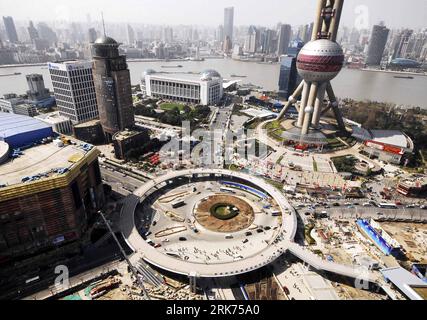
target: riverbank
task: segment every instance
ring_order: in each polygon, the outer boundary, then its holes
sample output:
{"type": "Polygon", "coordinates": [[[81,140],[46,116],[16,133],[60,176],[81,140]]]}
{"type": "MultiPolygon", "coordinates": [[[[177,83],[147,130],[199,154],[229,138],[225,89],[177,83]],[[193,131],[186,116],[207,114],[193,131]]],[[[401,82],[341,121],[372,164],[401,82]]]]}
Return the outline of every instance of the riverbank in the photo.
{"type": "Polygon", "coordinates": [[[406,71],[402,71],[384,70],[372,69],[366,68],[362,68],[364,69],[359,69],[360,71],[371,72],[376,72],[392,74],[403,75],[410,75],[423,76],[427,76],[427,74],[426,72],[422,73],[412,72],[406,71]]]}

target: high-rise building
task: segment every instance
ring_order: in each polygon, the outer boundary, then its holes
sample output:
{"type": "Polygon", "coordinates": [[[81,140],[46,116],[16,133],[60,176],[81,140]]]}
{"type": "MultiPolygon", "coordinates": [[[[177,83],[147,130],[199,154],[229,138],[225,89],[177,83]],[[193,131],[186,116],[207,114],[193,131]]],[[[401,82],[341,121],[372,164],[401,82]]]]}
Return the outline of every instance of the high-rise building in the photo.
{"type": "Polygon", "coordinates": [[[97,32],[95,28],[90,28],[88,31],[88,37],[89,43],[94,43],[98,37],[97,34],[97,32]]]}
{"type": "Polygon", "coordinates": [[[222,43],[224,40],[224,27],[221,25],[220,25],[217,30],[216,33],[216,40],[222,43]]]}
{"type": "Polygon", "coordinates": [[[245,51],[249,53],[255,53],[257,50],[258,45],[259,41],[259,33],[257,29],[253,26],[250,26],[248,30],[248,33],[245,40],[245,51]]]}
{"type": "Polygon", "coordinates": [[[367,56],[365,61],[367,65],[380,65],[383,55],[387,41],[390,30],[383,25],[375,25],[374,24],[369,42],[369,44],[367,56]]]}
{"type": "Polygon", "coordinates": [[[296,57],[290,56],[282,56],[281,59],[280,71],[279,80],[279,95],[285,99],[288,99],[289,97],[294,91],[302,79],[300,77],[297,71],[296,62],[296,57]]]}
{"type": "Polygon", "coordinates": [[[129,45],[131,45],[135,43],[135,33],[133,29],[130,25],[127,25],[127,40],[129,45]]]}
{"type": "Polygon", "coordinates": [[[8,38],[11,43],[17,43],[18,41],[18,37],[14,22],[13,18],[9,16],[5,17],[3,17],[4,24],[6,32],[8,38]]]}
{"type": "Polygon", "coordinates": [[[32,21],[30,21],[29,24],[28,31],[30,38],[30,39],[33,44],[35,40],[40,38],[37,30],[34,25],[32,21]]]}
{"type": "Polygon", "coordinates": [[[119,54],[119,48],[120,44],[110,37],[104,36],[96,41],[92,46],[93,68],[93,76],[94,80],[100,120],[105,135],[106,141],[110,142],[114,134],[127,128],[132,128],[135,122],[131,89],[130,73],[126,61],[126,56],[119,54]]]}
{"type": "Polygon", "coordinates": [[[271,29],[267,29],[266,31],[265,29],[265,33],[262,45],[263,50],[262,48],[263,53],[267,54],[271,54],[275,52],[276,52],[276,46],[277,42],[276,40],[277,36],[276,35],[276,31],[271,29]]]}
{"type": "Polygon", "coordinates": [[[224,38],[230,37],[229,38],[232,44],[233,40],[234,22],[234,7],[229,7],[224,9],[224,38]]]}
{"type": "Polygon", "coordinates": [[[406,29],[402,31],[402,32],[398,34],[395,40],[393,51],[392,59],[399,58],[405,58],[405,54],[406,54],[409,42],[413,33],[413,30],[406,29]]]}
{"type": "Polygon", "coordinates": [[[84,236],[97,212],[102,208],[104,201],[103,186],[98,161],[99,151],[92,147],[79,147],[80,141],[58,148],[58,144],[52,143],[39,144],[40,139],[53,138],[51,126],[33,118],[22,116],[0,113],[0,133],[12,149],[27,146],[26,152],[16,159],[0,164],[0,175],[7,188],[0,188],[0,219],[1,223],[0,234],[0,278],[5,279],[24,264],[35,270],[42,264],[50,264],[66,258],[67,254],[80,251],[80,246],[89,242],[84,236]],[[39,259],[34,259],[38,254],[42,254],[39,259]]]}
{"type": "Polygon", "coordinates": [[[46,99],[50,97],[49,91],[50,90],[45,87],[43,76],[40,74],[31,74],[26,76],[27,82],[29,89],[27,93],[29,100],[36,101],[40,101],[46,99]]]}
{"type": "Polygon", "coordinates": [[[290,25],[286,24],[282,24],[279,29],[278,42],[277,55],[281,55],[286,54],[288,49],[292,34],[292,30],[290,25]]]}
{"type": "Polygon", "coordinates": [[[163,40],[165,43],[169,43],[173,42],[173,29],[170,27],[165,27],[163,30],[163,40]]]}
{"type": "Polygon", "coordinates": [[[58,40],[58,38],[55,32],[45,23],[38,23],[37,28],[38,28],[39,36],[42,39],[48,42],[49,46],[51,46],[55,44],[58,40]]]}
{"type": "Polygon", "coordinates": [[[223,50],[225,53],[229,53],[232,49],[232,42],[229,36],[226,36],[224,42],[223,46],[223,50]]]}
{"type": "Polygon", "coordinates": [[[94,119],[98,118],[98,108],[91,62],[68,61],[61,63],[48,63],[48,67],[50,74],[56,100],[60,115],[68,117],[74,124],[85,122],[94,119]]]}

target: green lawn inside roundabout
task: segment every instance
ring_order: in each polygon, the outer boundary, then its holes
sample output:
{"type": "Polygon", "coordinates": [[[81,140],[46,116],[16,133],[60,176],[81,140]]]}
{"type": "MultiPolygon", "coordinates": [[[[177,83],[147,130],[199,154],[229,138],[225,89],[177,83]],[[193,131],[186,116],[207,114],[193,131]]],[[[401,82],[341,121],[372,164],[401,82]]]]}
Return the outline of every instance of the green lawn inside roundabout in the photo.
{"type": "Polygon", "coordinates": [[[231,219],[235,217],[239,214],[239,209],[233,205],[229,204],[221,203],[219,203],[211,207],[210,211],[211,215],[218,219],[223,220],[227,220],[231,219]]]}

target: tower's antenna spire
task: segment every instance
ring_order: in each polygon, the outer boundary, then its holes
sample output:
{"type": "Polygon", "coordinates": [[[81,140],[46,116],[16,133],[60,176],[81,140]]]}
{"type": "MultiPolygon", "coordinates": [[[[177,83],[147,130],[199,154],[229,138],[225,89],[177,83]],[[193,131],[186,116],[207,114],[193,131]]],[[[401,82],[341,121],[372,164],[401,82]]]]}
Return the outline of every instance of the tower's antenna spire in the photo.
{"type": "Polygon", "coordinates": [[[101,12],[102,21],[103,27],[104,36],[106,36],[106,31],[104,17],[103,12],[101,12]]]}

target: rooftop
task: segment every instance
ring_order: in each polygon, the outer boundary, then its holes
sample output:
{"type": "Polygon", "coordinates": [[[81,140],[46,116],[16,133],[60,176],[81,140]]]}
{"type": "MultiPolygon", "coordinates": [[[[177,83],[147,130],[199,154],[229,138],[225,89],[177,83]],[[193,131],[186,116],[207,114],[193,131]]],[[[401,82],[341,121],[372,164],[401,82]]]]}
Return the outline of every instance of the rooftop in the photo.
{"type": "Polygon", "coordinates": [[[48,143],[39,145],[23,150],[23,154],[17,158],[0,165],[0,185],[5,184],[9,186],[22,183],[23,178],[47,173],[45,177],[50,177],[61,174],[53,172],[54,169],[59,169],[70,168],[77,161],[83,158],[89,151],[84,150],[80,145],[66,145],[62,147],[57,146],[55,143],[48,143]]]}
{"type": "Polygon", "coordinates": [[[133,130],[125,130],[123,131],[118,132],[114,135],[114,139],[117,140],[123,140],[130,137],[137,135],[141,133],[141,131],[133,130]]]}
{"type": "Polygon", "coordinates": [[[48,125],[40,120],[31,117],[14,114],[0,112],[0,140],[4,140],[5,138],[34,130],[46,128],[50,128],[48,125]]]}
{"type": "Polygon", "coordinates": [[[34,117],[35,119],[39,119],[47,123],[53,124],[58,123],[65,121],[70,121],[69,118],[60,115],[58,110],[55,112],[48,113],[44,114],[40,114],[34,117]]]}
{"type": "Polygon", "coordinates": [[[186,73],[182,72],[182,73],[178,72],[174,73],[170,72],[156,72],[151,69],[149,69],[144,72],[144,76],[149,76],[153,78],[167,79],[180,81],[187,82],[195,82],[200,83],[200,82],[212,80],[214,78],[221,78],[220,74],[214,70],[206,70],[201,73],[186,73]]]}
{"type": "Polygon", "coordinates": [[[402,132],[398,130],[370,130],[370,131],[372,135],[372,140],[378,142],[385,144],[399,147],[404,148],[408,148],[408,140],[406,135],[402,132]]]}

